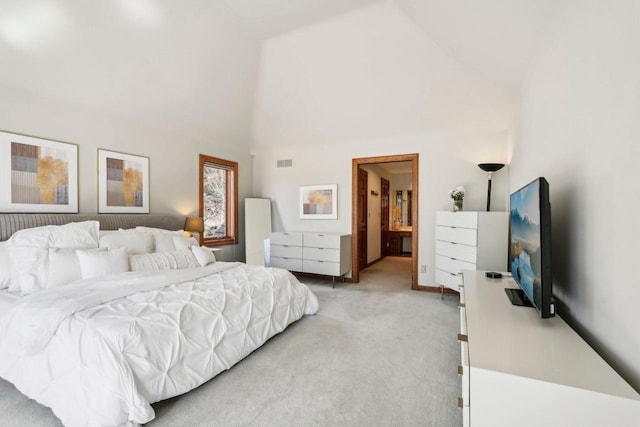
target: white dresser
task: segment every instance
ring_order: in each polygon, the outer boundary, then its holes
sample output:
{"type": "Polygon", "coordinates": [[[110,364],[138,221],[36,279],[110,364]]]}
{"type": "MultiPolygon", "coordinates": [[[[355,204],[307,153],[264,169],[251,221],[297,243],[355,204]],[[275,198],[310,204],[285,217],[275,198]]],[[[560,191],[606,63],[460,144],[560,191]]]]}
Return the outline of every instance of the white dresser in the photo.
{"type": "Polygon", "coordinates": [[[436,211],[435,280],[437,284],[457,291],[459,286],[462,282],[461,271],[466,270],[483,270],[506,271],[507,267],[508,247],[508,212],[458,212],[436,211]]]}
{"type": "Polygon", "coordinates": [[[272,232],[270,242],[271,266],[299,272],[326,275],[336,277],[344,276],[351,271],[351,234],[301,232],[272,232]]]}
{"type": "Polygon", "coordinates": [[[513,306],[504,291],[505,287],[514,288],[516,284],[512,278],[487,279],[482,271],[465,271],[460,292],[461,362],[458,371],[462,379],[462,396],[457,403],[463,411],[463,426],[468,427],[513,427],[567,426],[596,427],[606,426],[627,427],[637,426],[640,419],[640,395],[619,375],[559,316],[542,320],[534,308],[513,306]]]}

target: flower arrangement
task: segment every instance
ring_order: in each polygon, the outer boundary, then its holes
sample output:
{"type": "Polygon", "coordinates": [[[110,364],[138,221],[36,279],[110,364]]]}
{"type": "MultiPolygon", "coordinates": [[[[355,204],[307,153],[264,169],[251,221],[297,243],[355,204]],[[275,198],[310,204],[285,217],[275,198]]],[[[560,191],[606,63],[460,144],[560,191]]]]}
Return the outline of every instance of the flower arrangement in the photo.
{"type": "Polygon", "coordinates": [[[449,191],[449,196],[453,199],[454,203],[453,207],[454,211],[461,211],[462,209],[463,201],[465,193],[465,189],[463,186],[459,186],[449,191]]]}
{"type": "Polygon", "coordinates": [[[449,196],[455,201],[459,201],[463,200],[465,193],[465,189],[463,186],[459,186],[449,191],[449,196]]]}

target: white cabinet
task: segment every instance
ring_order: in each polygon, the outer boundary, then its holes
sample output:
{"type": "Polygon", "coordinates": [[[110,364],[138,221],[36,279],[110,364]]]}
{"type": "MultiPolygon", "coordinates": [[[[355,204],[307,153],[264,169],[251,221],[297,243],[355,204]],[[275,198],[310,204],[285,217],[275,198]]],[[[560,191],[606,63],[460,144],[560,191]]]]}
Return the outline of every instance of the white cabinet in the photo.
{"type": "Polygon", "coordinates": [[[264,240],[270,237],[271,229],[271,200],[264,198],[245,198],[245,258],[247,264],[264,265],[265,261],[265,253],[264,240]]]}
{"type": "Polygon", "coordinates": [[[273,232],[271,236],[271,266],[287,269],[293,271],[339,277],[351,272],[351,235],[346,234],[303,232],[273,232]]]}
{"type": "Polygon", "coordinates": [[[464,425],[474,427],[508,427],[571,426],[592,427],[609,426],[626,427],[637,426],[640,418],[640,395],[621,377],[574,331],[558,316],[542,320],[533,308],[512,306],[503,289],[517,287],[512,278],[487,279],[482,271],[465,271],[463,275],[464,284],[460,287],[461,305],[461,326],[459,338],[461,345],[461,366],[458,371],[462,378],[462,398],[459,402],[463,410],[464,425]]]}
{"type": "Polygon", "coordinates": [[[468,269],[476,269],[502,271],[506,271],[508,251],[508,212],[456,212],[438,211],[436,215],[436,227],[435,234],[436,240],[435,279],[437,284],[458,291],[458,286],[462,283],[461,272],[468,269]]]}

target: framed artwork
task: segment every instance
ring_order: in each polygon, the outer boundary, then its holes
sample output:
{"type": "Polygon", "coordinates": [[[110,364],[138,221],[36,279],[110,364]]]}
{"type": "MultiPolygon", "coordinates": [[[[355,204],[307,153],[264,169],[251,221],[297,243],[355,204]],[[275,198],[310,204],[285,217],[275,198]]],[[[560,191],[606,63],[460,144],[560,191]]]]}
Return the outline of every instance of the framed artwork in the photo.
{"type": "Polygon", "coordinates": [[[327,185],[306,186],[300,187],[300,219],[337,219],[337,184],[327,185]]]}
{"type": "Polygon", "coordinates": [[[98,213],[149,213],[149,158],[125,153],[98,149],[98,213]]]}
{"type": "Polygon", "coordinates": [[[43,213],[78,213],[78,146],[74,144],[0,131],[0,212],[43,213]]]}

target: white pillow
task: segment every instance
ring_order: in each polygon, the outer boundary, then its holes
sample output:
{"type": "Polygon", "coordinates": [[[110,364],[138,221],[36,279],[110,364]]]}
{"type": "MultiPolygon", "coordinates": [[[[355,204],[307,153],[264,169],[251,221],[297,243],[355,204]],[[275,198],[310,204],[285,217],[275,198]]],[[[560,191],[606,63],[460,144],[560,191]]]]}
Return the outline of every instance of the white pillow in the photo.
{"type": "Polygon", "coordinates": [[[153,236],[149,233],[142,233],[131,230],[118,230],[120,231],[106,232],[102,232],[100,236],[99,247],[111,250],[122,248],[126,248],[128,252],[133,254],[153,252],[153,236]]]}
{"type": "Polygon", "coordinates": [[[129,260],[132,271],[153,271],[169,269],[175,269],[192,268],[197,266],[198,262],[195,256],[188,250],[177,250],[169,252],[158,252],[147,254],[130,255],[129,260]]]}
{"type": "Polygon", "coordinates": [[[76,251],[79,261],[82,279],[84,279],[129,271],[129,262],[126,248],[123,247],[112,250],[104,251],[96,251],[78,250],[76,251]]]}
{"type": "Polygon", "coordinates": [[[10,269],[11,273],[11,278],[8,290],[12,292],[18,292],[23,295],[30,294],[46,288],[48,272],[48,248],[42,247],[15,245],[10,244],[5,247],[11,263],[10,269]]]}
{"type": "MultiPolygon", "coordinates": [[[[82,277],[79,259],[76,250],[71,249],[49,248],[48,253],[48,277],[47,288],[58,287],[81,279],[82,277]]],[[[95,249],[89,249],[89,251],[104,251],[104,248],[97,248],[95,249]]]]}
{"type": "Polygon", "coordinates": [[[9,269],[11,277],[8,289],[13,292],[18,292],[23,295],[30,294],[46,288],[49,280],[49,247],[76,248],[97,248],[99,221],[87,221],[77,223],[71,223],[59,226],[46,226],[20,230],[13,234],[7,243],[6,249],[10,263],[9,269]]]}
{"type": "Polygon", "coordinates": [[[134,229],[137,231],[148,232],[166,234],[176,234],[181,235],[183,234],[183,230],[177,230],[175,231],[158,228],[142,226],[138,226],[134,229]]]}
{"type": "Polygon", "coordinates": [[[99,241],[99,221],[83,221],[85,222],[70,223],[52,228],[49,240],[49,247],[61,248],[82,249],[97,248],[99,241]]]}
{"type": "Polygon", "coordinates": [[[216,259],[213,251],[206,247],[192,246],[191,249],[200,266],[204,267],[209,264],[216,262],[216,259]]]}
{"type": "Polygon", "coordinates": [[[168,233],[151,233],[154,240],[154,244],[155,252],[168,252],[176,250],[176,247],[174,243],[173,238],[176,234],[168,233]]]}
{"type": "Polygon", "coordinates": [[[99,221],[83,221],[85,222],[71,223],[58,226],[54,225],[31,228],[20,230],[14,233],[8,241],[10,245],[32,246],[48,248],[48,247],[71,248],[94,248],[98,247],[98,239],[99,221]]]}
{"type": "Polygon", "coordinates": [[[10,266],[11,264],[8,253],[6,251],[6,242],[0,242],[0,289],[4,289],[8,288],[11,280],[11,273],[10,266]]]}
{"type": "Polygon", "coordinates": [[[189,249],[193,246],[199,246],[198,242],[195,238],[191,237],[175,236],[173,236],[173,241],[176,249],[189,249]]]}
{"type": "Polygon", "coordinates": [[[7,242],[7,245],[29,246],[36,247],[40,247],[44,248],[49,247],[49,241],[52,229],[57,226],[43,226],[32,228],[24,229],[17,231],[11,236],[7,242]]]}

